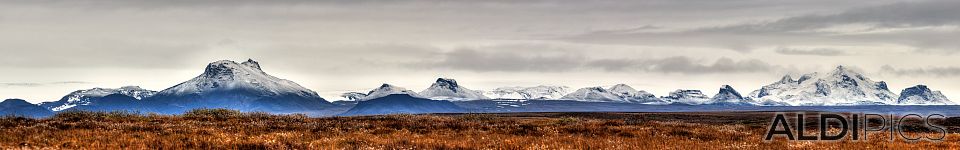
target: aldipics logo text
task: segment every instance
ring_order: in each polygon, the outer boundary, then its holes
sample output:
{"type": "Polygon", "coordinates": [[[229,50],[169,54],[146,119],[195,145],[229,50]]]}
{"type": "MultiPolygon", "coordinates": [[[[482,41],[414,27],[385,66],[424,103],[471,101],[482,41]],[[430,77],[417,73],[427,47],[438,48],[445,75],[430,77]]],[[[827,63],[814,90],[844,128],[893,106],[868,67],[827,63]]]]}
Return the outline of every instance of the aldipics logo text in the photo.
{"type": "Polygon", "coordinates": [[[866,141],[873,135],[875,137],[886,137],[891,141],[898,139],[909,141],[917,141],[921,140],[934,141],[943,141],[947,133],[947,129],[934,120],[942,120],[946,118],[943,114],[917,114],[895,115],[871,114],[858,113],[854,114],[830,113],[807,114],[801,113],[791,113],[796,117],[791,119],[794,121],[788,121],[788,117],[790,113],[785,113],[781,112],[776,114],[769,127],[764,139],[766,141],[773,140],[778,137],[783,137],[790,141],[837,141],[841,140],[866,141]],[[810,130],[810,128],[815,128],[820,130],[810,130]],[[811,133],[807,131],[817,132],[811,133]]]}

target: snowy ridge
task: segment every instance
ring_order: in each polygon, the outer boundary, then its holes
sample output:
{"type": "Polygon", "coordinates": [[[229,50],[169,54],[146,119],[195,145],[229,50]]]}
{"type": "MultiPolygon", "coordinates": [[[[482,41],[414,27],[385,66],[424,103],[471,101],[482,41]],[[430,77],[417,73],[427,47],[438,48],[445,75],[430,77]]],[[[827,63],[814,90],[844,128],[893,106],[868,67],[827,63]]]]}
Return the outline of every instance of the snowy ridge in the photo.
{"type": "Polygon", "coordinates": [[[348,92],[340,95],[341,97],[347,99],[345,100],[354,101],[359,101],[365,97],[367,96],[367,94],[358,92],[348,92]]]}
{"type": "Polygon", "coordinates": [[[732,105],[753,105],[756,104],[749,99],[750,98],[745,98],[731,86],[729,85],[723,85],[719,90],[717,94],[715,95],[714,96],[708,104],[732,105]]]}
{"type": "Polygon", "coordinates": [[[587,88],[582,88],[561,98],[562,99],[576,100],[580,101],[601,102],[623,102],[620,96],[616,95],[601,87],[585,87],[587,88]]]}
{"type": "Polygon", "coordinates": [[[388,84],[384,84],[379,87],[375,89],[370,91],[363,97],[357,100],[361,101],[370,100],[395,94],[404,94],[409,95],[413,97],[421,97],[420,95],[415,92],[411,90],[408,90],[404,88],[395,86],[388,84]]]}
{"type": "Polygon", "coordinates": [[[558,99],[569,93],[569,87],[563,86],[542,86],[528,87],[505,87],[497,88],[493,90],[484,92],[485,96],[495,99],[532,99],[549,100],[558,99]]]}
{"type": "Polygon", "coordinates": [[[41,103],[41,105],[53,111],[59,111],[64,110],[78,106],[85,105],[90,105],[93,99],[100,98],[108,95],[115,94],[120,94],[132,97],[138,100],[150,97],[156,94],[158,92],[149,90],[143,89],[137,86],[125,86],[118,89],[106,88],[95,88],[83,90],[78,90],[70,93],[65,96],[58,101],[41,103]]]}
{"type": "Polygon", "coordinates": [[[593,102],[609,102],[632,103],[662,104],[663,102],[655,96],[645,91],[639,91],[625,84],[618,84],[608,88],[596,87],[592,87],[582,88],[561,98],[562,99],[593,102]]]}
{"type": "Polygon", "coordinates": [[[710,97],[704,94],[699,90],[687,90],[679,89],[672,92],[667,96],[661,97],[662,100],[669,103],[694,105],[707,104],[711,99],[710,97]]]}
{"type": "Polygon", "coordinates": [[[906,105],[956,105],[956,103],[950,100],[939,91],[934,91],[930,89],[925,85],[918,85],[913,87],[907,88],[902,91],[897,101],[897,104],[906,105]]]}
{"type": "Polygon", "coordinates": [[[760,89],[755,91],[750,94],[751,98],[767,105],[776,104],[800,106],[841,105],[861,105],[896,104],[896,97],[899,97],[889,90],[885,82],[876,82],[849,68],[842,66],[838,66],[834,71],[825,74],[821,73],[812,73],[801,76],[798,80],[794,80],[789,76],[784,76],[782,80],[769,85],[764,86],[760,89]]]}
{"type": "Polygon", "coordinates": [[[288,80],[282,79],[269,75],[262,71],[258,62],[251,59],[242,63],[226,60],[217,61],[209,64],[206,68],[204,73],[199,76],[159,92],[158,95],[175,96],[180,96],[196,94],[199,95],[220,91],[230,91],[237,90],[253,92],[262,96],[277,96],[289,94],[311,98],[320,98],[317,93],[288,80]]]}
{"type": "Polygon", "coordinates": [[[438,78],[430,87],[420,92],[419,95],[426,98],[437,100],[450,100],[459,101],[470,100],[474,100],[491,99],[483,95],[483,92],[469,89],[459,85],[456,80],[452,79],[444,78],[438,78]]]}

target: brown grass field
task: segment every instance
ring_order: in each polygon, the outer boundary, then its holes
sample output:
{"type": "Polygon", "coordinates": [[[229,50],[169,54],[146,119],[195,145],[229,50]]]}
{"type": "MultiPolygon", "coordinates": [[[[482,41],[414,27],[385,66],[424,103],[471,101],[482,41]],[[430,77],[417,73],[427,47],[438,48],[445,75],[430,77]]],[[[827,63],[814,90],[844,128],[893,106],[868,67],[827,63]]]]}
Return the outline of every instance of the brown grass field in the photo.
{"type": "Polygon", "coordinates": [[[18,117],[7,117],[0,119],[0,148],[5,149],[960,149],[960,134],[955,133],[959,126],[950,123],[952,119],[946,119],[946,124],[952,133],[948,134],[945,141],[935,142],[924,141],[908,142],[901,140],[887,141],[884,134],[873,134],[870,141],[805,142],[787,141],[782,137],[766,142],[762,140],[773,114],[761,112],[686,113],[531,113],[475,114],[390,115],[378,116],[309,118],[303,115],[272,115],[264,113],[241,113],[232,110],[209,110],[195,110],[182,115],[143,115],[119,112],[69,112],[43,119],[34,119],[18,117]]]}

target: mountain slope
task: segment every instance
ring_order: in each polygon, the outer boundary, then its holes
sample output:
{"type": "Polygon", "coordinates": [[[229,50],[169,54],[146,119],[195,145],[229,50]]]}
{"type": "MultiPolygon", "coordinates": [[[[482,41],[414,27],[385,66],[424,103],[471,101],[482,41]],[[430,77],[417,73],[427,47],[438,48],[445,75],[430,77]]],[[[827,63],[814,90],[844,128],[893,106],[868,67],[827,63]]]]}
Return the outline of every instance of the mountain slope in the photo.
{"type": "Polygon", "coordinates": [[[789,76],[785,76],[781,81],[765,86],[751,93],[749,97],[762,103],[775,103],[798,106],[839,105],[864,105],[887,104],[895,104],[898,96],[889,90],[885,82],[876,82],[866,77],[862,74],[844,66],[839,66],[831,72],[827,73],[812,73],[801,76],[798,80],[794,80],[789,76]]]}
{"type": "Polygon", "coordinates": [[[561,99],[594,102],[608,102],[631,103],[661,104],[664,102],[662,101],[652,94],[645,91],[639,91],[625,84],[618,84],[608,88],[596,87],[581,88],[574,92],[566,95],[561,99]]]}
{"type": "Polygon", "coordinates": [[[93,105],[97,103],[99,99],[108,95],[115,94],[120,94],[128,96],[134,98],[135,100],[139,100],[151,97],[158,92],[154,91],[143,89],[137,86],[125,86],[118,89],[104,88],[95,88],[83,90],[78,90],[70,93],[60,99],[61,100],[50,102],[45,102],[40,104],[41,106],[54,111],[60,111],[68,109],[76,106],[93,105]]]}
{"type": "Polygon", "coordinates": [[[662,100],[668,103],[676,104],[680,104],[697,105],[704,104],[710,101],[710,97],[704,94],[699,90],[687,90],[679,89],[672,92],[667,96],[661,97],[662,100]]]}
{"type": "Polygon", "coordinates": [[[92,111],[139,111],[144,110],[144,107],[150,107],[148,106],[144,106],[142,102],[134,97],[129,96],[121,94],[112,94],[95,99],[97,102],[86,105],[81,105],[63,110],[61,111],[71,111],[75,110],[92,111]]]}
{"type": "Polygon", "coordinates": [[[382,84],[381,86],[368,92],[365,96],[359,99],[361,101],[365,100],[369,100],[378,98],[383,97],[390,95],[397,94],[403,94],[410,95],[414,97],[421,97],[420,95],[415,92],[414,91],[388,84],[382,84]]]}
{"type": "Polygon", "coordinates": [[[415,97],[405,94],[395,94],[366,101],[361,101],[352,108],[339,115],[344,116],[367,115],[396,114],[410,114],[433,113],[449,113],[464,112],[467,110],[460,107],[451,102],[443,100],[433,100],[415,97]]]}
{"type": "Polygon", "coordinates": [[[708,104],[727,105],[751,105],[754,103],[748,99],[750,98],[745,98],[731,86],[727,85],[723,85],[719,90],[718,92],[711,100],[708,104]]]}
{"type": "Polygon", "coordinates": [[[897,104],[908,105],[957,105],[952,101],[951,101],[939,91],[933,91],[924,85],[919,85],[902,90],[900,96],[897,101],[897,104]]]}
{"type": "Polygon", "coordinates": [[[468,89],[458,84],[456,80],[452,79],[444,78],[439,78],[429,87],[418,94],[426,98],[438,100],[473,100],[490,99],[482,94],[482,92],[468,89]]]}
{"type": "Polygon", "coordinates": [[[552,99],[558,99],[562,97],[566,94],[568,94],[569,87],[563,86],[542,86],[528,87],[503,87],[495,89],[490,91],[486,91],[484,94],[488,97],[495,99],[539,99],[543,100],[552,99]]]}
{"type": "Polygon", "coordinates": [[[621,98],[622,101],[633,103],[658,103],[663,102],[652,94],[648,92],[644,91],[639,91],[625,84],[618,84],[606,89],[609,91],[621,98]]]}
{"type": "Polygon", "coordinates": [[[38,117],[45,117],[50,116],[54,114],[53,112],[40,106],[33,104],[21,99],[8,99],[0,102],[0,116],[15,116],[38,117]]]}
{"type": "Polygon", "coordinates": [[[613,93],[608,90],[601,87],[588,87],[582,88],[577,90],[572,93],[568,94],[560,99],[571,100],[583,101],[596,102],[625,102],[621,97],[613,93]]]}
{"type": "Polygon", "coordinates": [[[222,60],[208,64],[203,73],[194,78],[159,92],[154,96],[148,99],[151,104],[163,105],[168,106],[157,111],[168,113],[179,113],[186,110],[197,108],[226,108],[244,111],[264,111],[278,113],[293,113],[316,110],[333,105],[319,96],[315,92],[305,88],[291,81],[274,77],[262,71],[258,62],[251,60],[242,63],[226,60],[222,60]]]}
{"type": "Polygon", "coordinates": [[[345,100],[354,101],[359,101],[365,97],[367,96],[367,94],[358,92],[349,92],[341,94],[341,97],[347,99],[345,100]]]}

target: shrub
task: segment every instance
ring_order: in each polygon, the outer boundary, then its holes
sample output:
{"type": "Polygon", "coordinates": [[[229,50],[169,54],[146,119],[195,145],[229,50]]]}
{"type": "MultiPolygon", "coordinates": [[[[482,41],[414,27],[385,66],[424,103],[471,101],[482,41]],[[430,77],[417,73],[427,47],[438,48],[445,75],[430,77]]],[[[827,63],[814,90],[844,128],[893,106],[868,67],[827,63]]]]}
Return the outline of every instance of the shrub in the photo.
{"type": "Polygon", "coordinates": [[[240,111],[221,108],[211,109],[204,109],[197,109],[189,110],[181,115],[186,119],[201,120],[205,121],[218,120],[218,121],[227,120],[232,118],[236,118],[240,117],[244,114],[240,111]]]}
{"type": "Polygon", "coordinates": [[[62,112],[58,112],[51,118],[55,120],[70,121],[85,121],[83,120],[92,121],[133,121],[144,118],[139,112],[121,111],[102,112],[86,111],[66,111],[62,112]]]}
{"type": "Polygon", "coordinates": [[[567,125],[574,124],[580,121],[578,118],[568,117],[564,117],[559,119],[558,119],[556,123],[560,125],[567,125]]]}

